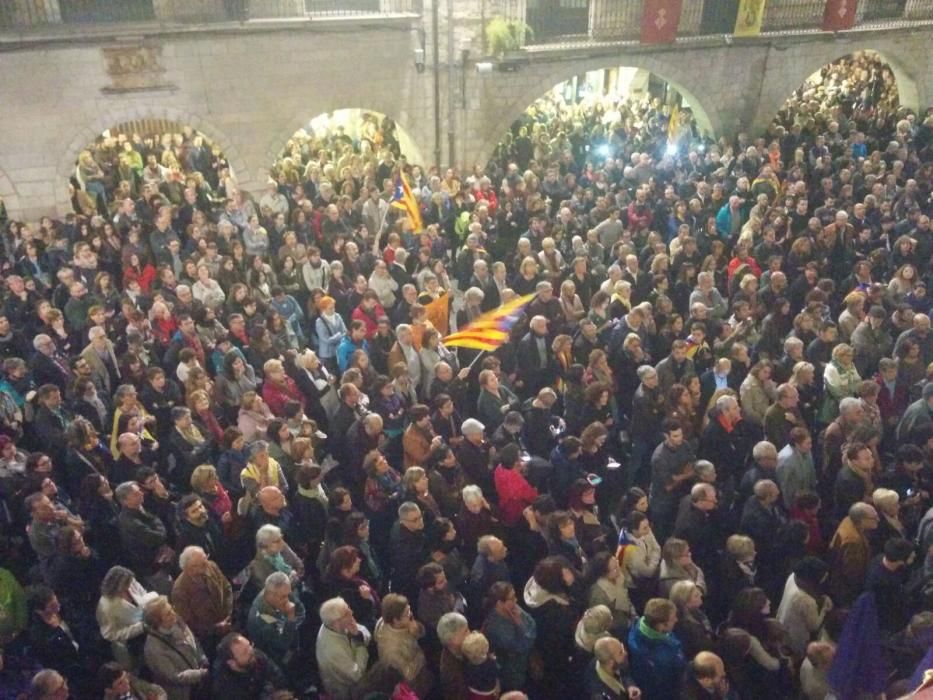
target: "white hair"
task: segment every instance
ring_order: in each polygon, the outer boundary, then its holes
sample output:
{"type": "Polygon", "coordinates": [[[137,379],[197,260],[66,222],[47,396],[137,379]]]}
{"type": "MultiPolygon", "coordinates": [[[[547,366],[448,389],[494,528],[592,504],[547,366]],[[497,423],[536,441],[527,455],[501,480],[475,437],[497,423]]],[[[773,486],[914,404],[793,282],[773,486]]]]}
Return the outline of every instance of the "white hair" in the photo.
{"type": "Polygon", "coordinates": [[[467,485],[461,490],[462,499],[465,504],[469,502],[478,502],[483,500],[484,496],[481,487],[474,485],[467,485]]]}
{"type": "Polygon", "coordinates": [[[286,586],[291,587],[291,581],[288,575],[281,571],[275,571],[267,576],[264,583],[263,592],[266,592],[283,588],[286,586]]]}
{"type": "Polygon", "coordinates": [[[257,548],[263,549],[273,542],[277,541],[282,538],[282,532],[280,528],[274,525],[268,524],[259,528],[256,533],[255,540],[257,548]]]}
{"type": "Polygon", "coordinates": [[[181,570],[185,569],[195,555],[199,553],[206,556],[205,550],[198,546],[189,546],[184,548],[184,549],[179,556],[179,566],[181,570]]]}
{"type": "MultiPolygon", "coordinates": [[[[464,630],[468,630],[468,621],[462,614],[454,612],[443,614],[437,624],[437,635],[441,644],[447,644],[451,639],[464,630]]],[[[323,620],[323,607],[322,605],[321,616],[323,620]]]]}
{"type": "Polygon", "coordinates": [[[345,615],[346,610],[349,606],[342,597],[335,597],[326,601],[320,606],[319,613],[322,623],[326,626],[331,626],[345,615]]]}

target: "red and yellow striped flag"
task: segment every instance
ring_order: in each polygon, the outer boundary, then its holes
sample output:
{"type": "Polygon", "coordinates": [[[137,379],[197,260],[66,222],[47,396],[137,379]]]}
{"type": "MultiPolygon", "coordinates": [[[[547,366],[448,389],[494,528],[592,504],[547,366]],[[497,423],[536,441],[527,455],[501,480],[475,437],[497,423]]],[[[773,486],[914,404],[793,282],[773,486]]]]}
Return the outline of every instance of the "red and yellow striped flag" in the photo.
{"type": "Polygon", "coordinates": [[[444,338],[443,343],[447,346],[456,346],[479,350],[492,351],[508,341],[510,330],[520,318],[526,306],[536,297],[534,293],[517,298],[493,310],[481,315],[464,328],[444,338]]]}
{"type": "Polygon", "coordinates": [[[403,174],[399,173],[396,179],[395,190],[389,205],[405,211],[412,225],[414,233],[420,233],[424,228],[418,203],[413,194],[403,174]]]}

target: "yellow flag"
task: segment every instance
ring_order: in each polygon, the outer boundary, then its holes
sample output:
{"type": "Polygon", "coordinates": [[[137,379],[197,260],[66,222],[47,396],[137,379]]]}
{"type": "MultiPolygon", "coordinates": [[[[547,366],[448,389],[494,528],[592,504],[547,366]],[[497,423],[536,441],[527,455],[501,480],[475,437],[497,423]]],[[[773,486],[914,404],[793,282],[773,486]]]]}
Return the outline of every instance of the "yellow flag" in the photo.
{"type": "Polygon", "coordinates": [[[740,0],[738,12],[736,19],[734,35],[739,37],[756,36],[760,34],[765,10],[766,0],[740,0]]]}
{"type": "Polygon", "coordinates": [[[442,293],[439,297],[424,305],[427,317],[438,332],[442,338],[448,334],[449,330],[449,300],[446,293],[442,293]]]}

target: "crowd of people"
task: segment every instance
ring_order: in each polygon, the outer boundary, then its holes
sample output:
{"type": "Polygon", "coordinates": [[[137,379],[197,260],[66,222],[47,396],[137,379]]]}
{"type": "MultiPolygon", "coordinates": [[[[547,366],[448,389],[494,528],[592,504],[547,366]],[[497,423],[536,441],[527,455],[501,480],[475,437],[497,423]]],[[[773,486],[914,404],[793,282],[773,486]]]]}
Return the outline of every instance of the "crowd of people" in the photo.
{"type": "Polygon", "coordinates": [[[827,68],[784,106],[765,135],[702,138],[688,113],[651,100],[621,101],[593,110],[533,108],[520,120],[484,169],[424,168],[400,155],[393,123],[369,116],[356,139],[340,130],[294,135],[261,196],[242,192],[222,155],[193,130],[163,138],[113,136],[88,149],[76,167],[72,215],[26,223],[2,218],[0,355],[0,698],[444,699],[741,700],[901,697],[922,686],[933,663],[933,358],[932,110],[919,115],[898,107],[877,58],[864,53],[827,68]],[[521,295],[534,295],[495,352],[444,346],[444,336],[521,295]],[[423,231],[393,202],[402,173],[419,203],[423,231]]]}

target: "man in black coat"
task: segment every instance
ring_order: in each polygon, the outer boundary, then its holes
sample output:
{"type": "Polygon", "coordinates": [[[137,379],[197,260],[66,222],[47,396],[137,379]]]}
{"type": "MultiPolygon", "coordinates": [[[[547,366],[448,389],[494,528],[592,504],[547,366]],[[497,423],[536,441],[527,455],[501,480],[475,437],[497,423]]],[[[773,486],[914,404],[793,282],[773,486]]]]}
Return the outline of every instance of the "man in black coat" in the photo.
{"type": "Polygon", "coordinates": [[[424,517],[418,505],[411,502],[405,502],[399,507],[398,514],[399,518],[393,527],[390,538],[391,543],[390,554],[390,569],[389,576],[391,591],[405,596],[410,600],[416,600],[419,590],[417,573],[419,569],[427,560],[428,556],[424,517]]]}
{"type": "Polygon", "coordinates": [[[681,500],[672,536],[689,542],[694,562],[705,572],[714,572],[718,562],[719,534],[711,514],[719,505],[715,487],[711,484],[697,483],[692,488],[689,495],[681,500]]]}
{"type": "Polygon", "coordinates": [[[221,549],[223,536],[221,526],[208,511],[200,497],[195,494],[187,494],[180,499],[177,506],[178,522],[176,533],[176,547],[180,551],[189,546],[199,546],[212,559],[217,559],[221,549]]]}
{"type": "Polygon", "coordinates": [[[541,388],[552,385],[557,376],[557,365],[552,352],[550,340],[548,336],[548,321],[544,316],[538,315],[531,318],[528,332],[519,342],[517,349],[517,361],[519,377],[523,385],[522,394],[526,397],[535,396],[541,388]]]}
{"type": "Polygon", "coordinates": [[[781,534],[787,522],[780,503],[780,491],[776,483],[770,480],[759,480],[754,487],[753,494],[745,503],[739,524],[739,532],[752,538],[756,545],[758,568],[757,582],[768,594],[770,599],[779,599],[785,582],[782,568],[783,558],[780,551],[781,534]]]}
{"type": "Polygon", "coordinates": [[[710,413],[710,421],[701,436],[698,451],[698,456],[711,462],[716,466],[718,481],[717,485],[720,489],[723,497],[723,507],[729,508],[733,501],[736,485],[736,481],[743,470],[750,444],[741,423],[741,410],[737,400],[732,396],[725,395],[720,398],[710,413]]]}
{"type": "Polygon", "coordinates": [[[33,420],[32,427],[37,445],[49,454],[57,468],[64,468],[64,459],[67,447],[66,432],[71,417],[63,409],[61,392],[57,386],[52,384],[45,384],[39,387],[37,394],[38,409],[33,420]]]}
{"type": "Polygon", "coordinates": [[[233,632],[225,636],[217,646],[215,662],[211,674],[211,683],[212,697],[223,698],[227,700],[250,700],[264,696],[271,689],[278,691],[288,691],[288,682],[280,669],[264,652],[255,648],[247,638],[240,634],[233,632]]]}
{"type": "Polygon", "coordinates": [[[33,340],[33,346],[36,351],[30,361],[30,367],[34,381],[38,385],[51,384],[57,386],[64,395],[67,386],[72,379],[72,375],[67,358],[57,351],[55,343],[47,334],[38,334],[33,340]]]}

